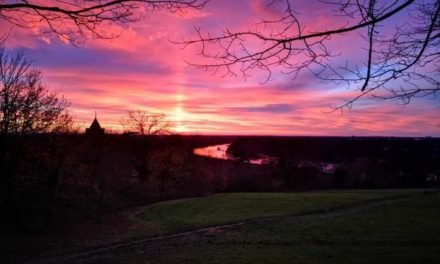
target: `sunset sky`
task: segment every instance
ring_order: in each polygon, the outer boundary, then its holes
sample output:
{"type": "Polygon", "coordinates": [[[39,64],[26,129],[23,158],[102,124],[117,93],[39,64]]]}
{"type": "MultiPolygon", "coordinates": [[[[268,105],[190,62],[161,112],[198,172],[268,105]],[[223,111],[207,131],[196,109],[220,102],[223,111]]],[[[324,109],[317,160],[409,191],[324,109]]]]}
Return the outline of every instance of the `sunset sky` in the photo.
{"type": "MultiPolygon", "coordinates": [[[[270,82],[262,84],[264,73],[255,71],[250,78],[224,76],[189,66],[184,60],[196,62],[202,59],[197,56],[197,47],[184,48],[171,43],[169,39],[178,41],[195,35],[194,27],[201,27],[204,32],[220,33],[225,27],[238,30],[252,28],[259,19],[280,15],[279,9],[267,7],[265,0],[211,0],[203,10],[189,12],[185,14],[170,14],[164,11],[150,14],[149,18],[122,29],[112,27],[107,30],[123,33],[119,38],[108,40],[89,39],[83,47],[75,47],[52,36],[31,36],[29,30],[14,28],[6,45],[10,50],[22,50],[33,59],[37,67],[43,71],[45,83],[53,89],[60,89],[67,100],[71,102],[71,112],[76,118],[78,124],[84,127],[90,125],[96,109],[101,124],[108,129],[120,129],[119,120],[126,115],[127,110],[143,110],[166,113],[177,132],[193,134],[311,135],[404,136],[440,136],[440,99],[426,98],[414,100],[408,105],[402,105],[395,101],[381,102],[370,100],[360,100],[350,110],[333,112],[331,105],[338,105],[355,94],[345,87],[321,82],[306,72],[293,80],[291,76],[276,72],[270,82]]],[[[295,1],[300,9],[300,15],[309,25],[310,30],[325,29],[334,25],[341,25],[345,22],[328,15],[328,10],[316,8],[315,1],[295,1]]],[[[357,33],[340,37],[336,43],[331,44],[340,49],[344,56],[356,61],[365,56],[362,38],[357,33]]]]}

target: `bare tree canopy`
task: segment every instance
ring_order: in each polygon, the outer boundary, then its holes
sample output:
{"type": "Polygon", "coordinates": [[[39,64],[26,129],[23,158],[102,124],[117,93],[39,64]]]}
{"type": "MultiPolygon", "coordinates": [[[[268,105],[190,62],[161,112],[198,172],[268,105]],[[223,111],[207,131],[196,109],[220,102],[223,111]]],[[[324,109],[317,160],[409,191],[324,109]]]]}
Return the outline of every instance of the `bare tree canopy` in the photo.
{"type": "Polygon", "coordinates": [[[162,113],[150,113],[145,111],[139,110],[134,111],[130,110],[126,118],[122,118],[120,122],[123,128],[124,132],[133,133],[150,136],[153,135],[165,135],[171,133],[171,129],[169,123],[166,118],[166,115],[162,113]]]}
{"type": "Polygon", "coordinates": [[[5,49],[0,47],[0,133],[4,135],[11,134],[21,134],[45,132],[67,132],[72,126],[72,118],[67,111],[69,104],[64,98],[59,98],[57,91],[52,91],[45,87],[42,83],[40,71],[32,67],[32,62],[25,56],[21,53],[13,54],[8,54],[5,49]]]}
{"type": "Polygon", "coordinates": [[[283,5],[283,13],[278,19],[264,20],[254,29],[245,31],[235,31],[226,29],[219,35],[196,28],[198,38],[185,39],[180,43],[186,46],[198,45],[204,63],[188,62],[192,65],[216,72],[226,76],[242,74],[245,78],[254,71],[262,71],[266,73],[264,82],[270,81],[274,71],[279,71],[295,78],[303,71],[310,71],[318,79],[339,85],[344,84],[349,88],[358,90],[358,94],[336,109],[351,107],[352,103],[362,97],[369,96],[380,100],[397,99],[408,104],[412,98],[431,95],[435,96],[440,90],[440,1],[436,0],[323,0],[319,1],[323,10],[328,10],[328,19],[332,17],[332,10],[335,20],[344,21],[344,25],[332,28],[324,24],[320,25],[321,29],[308,30],[307,23],[302,22],[308,14],[299,15],[296,7],[301,5],[291,0],[272,0],[269,5],[283,5]],[[351,57],[343,57],[344,52],[336,51],[330,42],[339,40],[345,35],[354,33],[362,36],[363,44],[358,50],[364,59],[360,62],[352,61],[351,57]]]}
{"type": "Polygon", "coordinates": [[[61,39],[77,45],[83,44],[88,37],[101,38],[114,38],[119,34],[110,32],[105,26],[112,25],[126,25],[144,19],[148,13],[157,10],[166,10],[170,12],[182,12],[188,9],[201,9],[208,0],[25,0],[0,0],[0,18],[18,27],[30,29],[38,29],[41,34],[54,33],[61,39]]]}

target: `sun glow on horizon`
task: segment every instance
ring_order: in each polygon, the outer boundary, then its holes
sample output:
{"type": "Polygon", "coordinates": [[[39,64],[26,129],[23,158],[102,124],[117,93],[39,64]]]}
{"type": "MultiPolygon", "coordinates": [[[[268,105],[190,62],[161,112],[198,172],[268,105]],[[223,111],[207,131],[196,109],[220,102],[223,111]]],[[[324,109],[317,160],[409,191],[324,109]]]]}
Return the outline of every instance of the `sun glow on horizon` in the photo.
{"type": "Polygon", "coordinates": [[[189,116],[186,112],[184,108],[184,101],[187,97],[181,93],[177,93],[175,96],[176,105],[174,108],[172,119],[171,121],[172,125],[172,129],[173,129],[177,132],[189,132],[188,128],[186,127],[185,122],[189,121],[189,116]]]}

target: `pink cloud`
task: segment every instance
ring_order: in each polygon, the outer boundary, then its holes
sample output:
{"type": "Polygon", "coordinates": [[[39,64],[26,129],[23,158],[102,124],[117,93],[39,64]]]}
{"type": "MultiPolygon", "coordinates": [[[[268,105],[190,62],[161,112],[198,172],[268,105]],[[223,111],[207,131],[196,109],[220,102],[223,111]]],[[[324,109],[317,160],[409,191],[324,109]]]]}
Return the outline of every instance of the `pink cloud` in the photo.
{"type": "MultiPolygon", "coordinates": [[[[59,89],[72,104],[72,112],[77,118],[78,124],[87,126],[97,109],[99,120],[106,128],[119,129],[119,119],[125,115],[127,110],[142,109],[149,111],[166,113],[172,124],[179,128],[179,132],[206,134],[334,135],[362,135],[439,136],[438,110],[434,107],[435,101],[417,101],[405,107],[392,102],[385,103],[361,102],[342,115],[338,112],[328,113],[330,104],[338,104],[347,98],[351,98],[356,94],[334,86],[320,83],[306,73],[294,80],[288,75],[276,74],[275,80],[265,85],[259,84],[265,73],[256,73],[244,82],[242,78],[225,77],[188,66],[183,59],[199,62],[195,48],[182,49],[167,40],[177,40],[194,35],[194,26],[200,26],[208,32],[220,32],[226,27],[243,30],[253,27],[261,15],[272,18],[279,14],[280,7],[267,8],[266,1],[230,1],[208,3],[206,10],[190,12],[183,16],[160,13],[153,14],[145,21],[126,28],[112,27],[107,29],[112,32],[121,32],[121,37],[111,40],[90,40],[85,47],[76,49],[53,38],[30,37],[27,31],[15,29],[8,42],[8,48],[25,49],[31,57],[35,57],[37,66],[43,70],[46,83],[52,88],[59,89]]],[[[318,9],[307,0],[301,7],[300,17],[307,23],[309,31],[341,25],[347,21],[329,19],[327,10],[318,9]]],[[[347,54],[355,61],[363,54],[357,54],[359,35],[349,34],[338,41],[330,44],[347,54]]]]}

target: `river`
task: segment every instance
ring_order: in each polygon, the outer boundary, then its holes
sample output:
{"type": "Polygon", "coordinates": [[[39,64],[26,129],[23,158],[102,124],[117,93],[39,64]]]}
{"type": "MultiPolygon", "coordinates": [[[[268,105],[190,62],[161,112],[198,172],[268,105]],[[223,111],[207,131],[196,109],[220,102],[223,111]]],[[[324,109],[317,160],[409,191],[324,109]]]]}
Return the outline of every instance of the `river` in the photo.
{"type": "MultiPolygon", "coordinates": [[[[226,144],[221,144],[198,148],[193,149],[193,153],[196,155],[210,158],[226,160],[236,161],[240,158],[235,157],[227,153],[229,146],[230,148],[231,142],[226,144]]],[[[251,159],[245,162],[256,165],[261,165],[268,164],[271,162],[276,162],[277,158],[272,157],[265,155],[259,154],[259,158],[251,159]]],[[[315,166],[319,166],[322,172],[327,173],[333,173],[337,166],[337,164],[325,162],[315,162],[314,161],[315,166]]],[[[303,164],[309,164],[314,162],[308,162],[306,160],[303,164]]]]}
{"type": "MultiPolygon", "coordinates": [[[[227,153],[229,146],[230,148],[231,142],[226,144],[215,145],[199,148],[195,148],[193,151],[194,154],[200,156],[208,157],[218,159],[235,161],[239,159],[227,153]]],[[[247,162],[251,164],[259,165],[268,164],[273,158],[266,156],[262,155],[261,154],[259,158],[251,159],[247,162]]]]}

